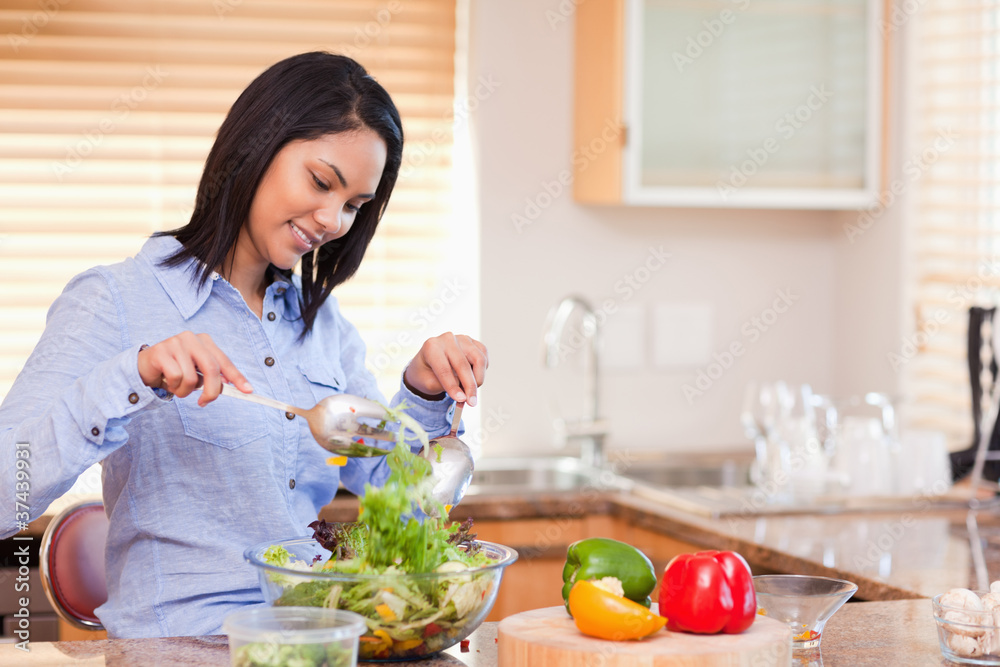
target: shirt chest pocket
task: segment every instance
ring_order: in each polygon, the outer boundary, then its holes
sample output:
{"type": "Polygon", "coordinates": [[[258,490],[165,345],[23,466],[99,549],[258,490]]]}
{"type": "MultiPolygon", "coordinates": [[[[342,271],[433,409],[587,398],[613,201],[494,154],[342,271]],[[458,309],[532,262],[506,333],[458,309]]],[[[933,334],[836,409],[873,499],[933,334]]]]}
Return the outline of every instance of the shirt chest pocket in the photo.
{"type": "Polygon", "coordinates": [[[197,403],[200,392],[195,393],[182,399],[175,398],[174,402],[179,411],[185,435],[198,440],[230,450],[238,448],[267,436],[268,432],[267,412],[273,409],[225,396],[221,396],[204,407],[200,407],[197,403]]]}
{"type": "Polygon", "coordinates": [[[301,373],[306,381],[316,403],[330,395],[344,393],[346,385],[346,375],[340,366],[334,362],[325,360],[321,362],[300,362],[298,366],[301,373]]]}

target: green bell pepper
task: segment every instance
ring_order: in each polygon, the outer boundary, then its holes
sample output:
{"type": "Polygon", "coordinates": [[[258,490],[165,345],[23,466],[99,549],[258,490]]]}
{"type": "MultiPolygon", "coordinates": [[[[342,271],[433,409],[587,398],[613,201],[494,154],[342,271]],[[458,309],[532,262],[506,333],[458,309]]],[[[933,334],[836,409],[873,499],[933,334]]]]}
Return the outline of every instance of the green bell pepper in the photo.
{"type": "Polygon", "coordinates": [[[588,538],[573,543],[568,547],[566,563],[563,570],[563,585],[562,594],[568,611],[568,597],[573,584],[581,580],[597,580],[606,577],[614,577],[621,581],[625,597],[648,607],[651,603],[650,595],[658,582],[652,563],[642,552],[629,544],[606,538],[588,538]]]}

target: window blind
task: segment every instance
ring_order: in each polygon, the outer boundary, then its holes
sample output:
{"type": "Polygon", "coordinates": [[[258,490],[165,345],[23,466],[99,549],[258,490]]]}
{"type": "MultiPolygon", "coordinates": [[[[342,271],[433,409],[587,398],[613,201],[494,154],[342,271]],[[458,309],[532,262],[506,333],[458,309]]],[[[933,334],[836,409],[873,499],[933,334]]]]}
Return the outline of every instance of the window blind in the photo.
{"type": "MultiPolygon", "coordinates": [[[[40,335],[47,308],[72,276],[94,265],[117,262],[136,253],[151,232],[182,226],[189,218],[204,161],[226,112],[246,85],[269,65],[299,52],[325,50],[355,57],[389,91],[400,110],[406,142],[399,180],[379,230],[356,277],[334,291],[346,314],[368,340],[393,340],[412,312],[425,303],[441,279],[438,270],[449,235],[455,59],[455,0],[7,0],[0,5],[0,339],[0,397],[6,393],[40,335]]],[[[403,348],[373,366],[386,393],[392,394],[404,364],[415,350],[403,348]]]]}
{"type": "Polygon", "coordinates": [[[912,152],[904,166],[908,180],[917,182],[915,252],[916,326],[892,360],[907,373],[907,386],[912,388],[915,409],[911,420],[914,426],[946,432],[953,450],[968,447],[973,439],[970,381],[966,353],[969,307],[990,307],[1000,302],[1000,106],[1000,4],[975,0],[930,0],[918,10],[914,70],[917,77],[917,127],[912,152]]]}

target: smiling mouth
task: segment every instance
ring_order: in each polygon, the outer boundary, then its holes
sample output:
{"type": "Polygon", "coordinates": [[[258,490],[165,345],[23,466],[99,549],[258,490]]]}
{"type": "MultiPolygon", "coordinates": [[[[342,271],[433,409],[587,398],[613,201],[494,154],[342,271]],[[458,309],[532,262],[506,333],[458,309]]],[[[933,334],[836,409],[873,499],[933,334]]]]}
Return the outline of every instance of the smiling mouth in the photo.
{"type": "Polygon", "coordinates": [[[319,240],[315,240],[306,235],[305,232],[295,225],[293,222],[289,221],[289,223],[294,233],[301,239],[304,244],[311,247],[317,244],[319,240]]]}

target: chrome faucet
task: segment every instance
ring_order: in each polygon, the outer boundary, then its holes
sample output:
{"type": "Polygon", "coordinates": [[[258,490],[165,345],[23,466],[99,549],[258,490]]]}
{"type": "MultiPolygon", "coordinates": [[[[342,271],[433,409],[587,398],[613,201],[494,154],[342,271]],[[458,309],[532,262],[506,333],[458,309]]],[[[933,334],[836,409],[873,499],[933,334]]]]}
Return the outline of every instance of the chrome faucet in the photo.
{"type": "Polygon", "coordinates": [[[579,440],[581,462],[592,467],[601,467],[604,462],[603,447],[608,425],[606,420],[599,418],[599,363],[598,340],[599,328],[596,313],[586,300],[578,296],[568,296],[560,301],[550,312],[545,326],[544,337],[545,352],[544,361],[546,367],[554,368],[569,354],[578,350],[580,345],[586,348],[584,360],[586,383],[584,389],[584,409],[582,419],[568,422],[558,417],[554,425],[558,442],[564,444],[572,440],[579,440]],[[568,347],[563,344],[564,331],[571,317],[576,310],[582,311],[580,330],[576,331],[578,343],[571,341],[568,347]]]}

